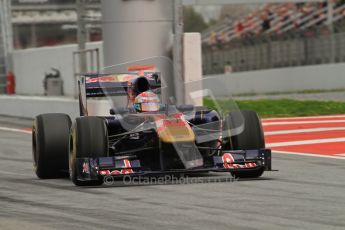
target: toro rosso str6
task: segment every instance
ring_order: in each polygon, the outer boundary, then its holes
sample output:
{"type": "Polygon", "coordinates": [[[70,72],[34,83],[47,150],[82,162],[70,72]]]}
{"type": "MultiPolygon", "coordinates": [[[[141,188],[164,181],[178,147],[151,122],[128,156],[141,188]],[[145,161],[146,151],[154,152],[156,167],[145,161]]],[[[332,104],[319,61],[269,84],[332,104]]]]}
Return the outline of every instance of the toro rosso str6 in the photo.
{"type": "Polygon", "coordinates": [[[73,183],[78,186],[87,185],[99,185],[103,183],[105,177],[143,176],[208,172],[228,172],[237,177],[255,178],[261,176],[264,171],[271,170],[271,151],[265,148],[264,138],[260,119],[256,112],[247,110],[234,110],[222,117],[218,111],[204,107],[189,105],[174,105],[161,102],[161,77],[159,72],[142,71],[142,66],[141,70],[132,68],[130,72],[124,74],[96,75],[83,76],[78,80],[80,116],[73,123],[67,114],[41,114],[35,118],[32,136],[34,169],[39,178],[55,178],[68,173],[73,183]],[[87,104],[88,99],[106,96],[123,101],[123,106],[112,106],[108,114],[104,116],[90,116],[87,104]]]}

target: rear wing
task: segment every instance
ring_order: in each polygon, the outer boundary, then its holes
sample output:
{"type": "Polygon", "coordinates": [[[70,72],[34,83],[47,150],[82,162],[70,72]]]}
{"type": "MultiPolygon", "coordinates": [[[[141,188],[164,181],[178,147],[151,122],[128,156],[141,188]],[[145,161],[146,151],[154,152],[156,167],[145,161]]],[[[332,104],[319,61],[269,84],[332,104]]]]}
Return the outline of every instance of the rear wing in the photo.
{"type": "MultiPolygon", "coordinates": [[[[135,79],[140,76],[137,74],[115,74],[111,75],[107,74],[91,74],[89,75],[85,75],[85,89],[86,97],[99,97],[123,95],[127,95],[128,88],[135,79]]],[[[155,90],[161,87],[160,73],[152,72],[146,72],[144,77],[147,79],[150,85],[151,89],[155,90]]]]}
{"type": "MultiPolygon", "coordinates": [[[[79,104],[80,116],[88,116],[87,98],[91,98],[111,96],[128,96],[129,90],[135,80],[140,77],[137,72],[132,74],[125,73],[127,74],[88,74],[81,76],[78,80],[78,94],[79,104]]],[[[160,73],[154,72],[146,72],[143,76],[147,79],[151,89],[159,94],[161,89],[161,78],[160,73]]]]}

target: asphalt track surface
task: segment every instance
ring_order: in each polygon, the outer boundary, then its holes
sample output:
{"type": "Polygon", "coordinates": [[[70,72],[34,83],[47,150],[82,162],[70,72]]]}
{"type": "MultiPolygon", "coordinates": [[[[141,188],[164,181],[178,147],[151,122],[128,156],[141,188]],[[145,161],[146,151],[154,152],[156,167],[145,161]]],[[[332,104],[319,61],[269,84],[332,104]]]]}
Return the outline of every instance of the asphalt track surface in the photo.
{"type": "MultiPolygon", "coordinates": [[[[31,142],[30,134],[2,129],[0,133],[0,229],[188,229],[345,229],[345,160],[273,153],[273,166],[280,172],[267,172],[261,179],[230,182],[228,174],[207,174],[187,179],[191,182],[177,184],[166,181],[164,185],[127,185],[120,180],[111,186],[91,187],[76,187],[67,179],[41,180],[37,179],[32,171],[31,142]]],[[[29,127],[30,121],[0,118],[0,127],[16,128],[29,127]]]]}

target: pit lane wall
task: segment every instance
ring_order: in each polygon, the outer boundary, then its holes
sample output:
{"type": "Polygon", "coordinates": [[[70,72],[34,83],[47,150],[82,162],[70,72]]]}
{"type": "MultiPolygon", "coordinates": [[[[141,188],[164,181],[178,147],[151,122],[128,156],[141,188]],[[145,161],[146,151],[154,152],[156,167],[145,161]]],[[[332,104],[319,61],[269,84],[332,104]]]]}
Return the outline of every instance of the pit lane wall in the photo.
{"type": "MultiPolygon", "coordinates": [[[[48,113],[64,113],[69,115],[73,120],[77,117],[79,117],[79,104],[77,100],[72,98],[64,97],[50,97],[28,96],[22,96],[16,95],[12,96],[0,95],[0,115],[27,118],[33,118],[39,114],[48,113]]],[[[95,115],[104,116],[109,115],[109,108],[111,108],[110,103],[106,100],[88,100],[88,110],[90,115],[95,115]]]]}
{"type": "Polygon", "coordinates": [[[213,92],[214,96],[221,97],[227,97],[228,95],[217,89],[219,88],[217,84],[221,83],[224,87],[228,88],[232,95],[241,94],[254,94],[275,93],[294,92],[308,90],[322,90],[345,89],[345,63],[340,63],[336,64],[329,64],[321,65],[284,68],[264,70],[244,72],[217,75],[205,76],[206,77],[214,77],[219,80],[218,83],[204,80],[204,88],[208,88],[213,92]]]}

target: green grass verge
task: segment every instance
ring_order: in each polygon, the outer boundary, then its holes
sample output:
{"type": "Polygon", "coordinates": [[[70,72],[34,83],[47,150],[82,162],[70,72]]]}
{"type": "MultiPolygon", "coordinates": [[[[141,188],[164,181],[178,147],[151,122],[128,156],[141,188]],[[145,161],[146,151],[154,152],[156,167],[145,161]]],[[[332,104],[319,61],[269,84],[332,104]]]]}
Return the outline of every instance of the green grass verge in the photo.
{"type": "Polygon", "coordinates": [[[247,93],[235,94],[232,96],[249,96],[266,95],[277,95],[294,94],[303,94],[320,93],[328,93],[341,92],[345,92],[345,88],[339,88],[337,89],[324,90],[318,89],[313,89],[298,91],[288,91],[280,92],[282,91],[273,92],[275,91],[260,94],[256,93],[247,93]]]}
{"type": "MultiPolygon", "coordinates": [[[[341,102],[325,101],[304,101],[285,99],[279,100],[254,100],[236,101],[236,103],[240,109],[248,109],[257,111],[261,117],[265,118],[270,117],[281,117],[304,116],[331,115],[336,114],[345,114],[345,103],[341,102]]],[[[227,100],[217,100],[218,103],[222,110],[226,112],[230,111],[233,108],[234,104],[227,100]]],[[[216,109],[217,108],[215,104],[211,99],[205,97],[204,101],[204,105],[208,107],[216,109]]]]}

